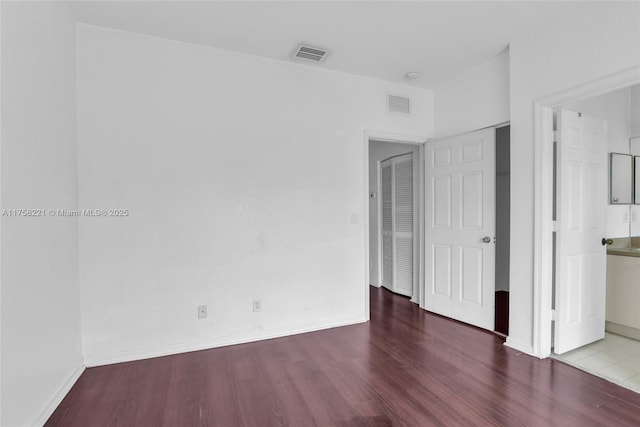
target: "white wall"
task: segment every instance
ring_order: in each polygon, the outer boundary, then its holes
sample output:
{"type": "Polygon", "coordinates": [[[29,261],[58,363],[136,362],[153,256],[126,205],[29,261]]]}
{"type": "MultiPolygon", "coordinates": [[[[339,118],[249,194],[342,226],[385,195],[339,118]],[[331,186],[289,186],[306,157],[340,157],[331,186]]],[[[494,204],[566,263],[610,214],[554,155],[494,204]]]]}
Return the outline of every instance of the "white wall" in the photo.
{"type": "Polygon", "coordinates": [[[534,101],[640,65],[640,27],[638,23],[640,3],[634,2],[592,4],[576,15],[513,41],[510,46],[510,56],[511,166],[511,201],[512,211],[511,234],[511,247],[519,249],[511,251],[510,334],[507,343],[528,352],[532,352],[533,311],[534,183],[534,101]]]}
{"type": "MultiPolygon", "coordinates": [[[[611,152],[629,154],[630,124],[630,88],[625,88],[616,91],[577,102],[565,105],[561,108],[573,111],[581,112],[585,115],[605,120],[607,121],[607,154],[611,152]]],[[[609,205],[607,207],[607,238],[629,237],[629,222],[630,218],[629,205],[609,205]]]]}
{"type": "MultiPolygon", "coordinates": [[[[1,209],[38,208],[43,209],[58,208],[74,209],[77,205],[75,51],[75,24],[64,2],[2,2],[1,85],[2,83],[1,209]]],[[[2,284],[1,315],[2,382],[1,386],[2,426],[42,425],[83,369],[81,349],[78,270],[77,218],[36,217],[30,218],[2,216],[1,280],[2,284]]]]}
{"type": "Polygon", "coordinates": [[[364,130],[374,130],[432,137],[432,92],[302,65],[248,56],[205,47],[84,25],[78,25],[79,174],[81,206],[130,209],[130,217],[80,220],[80,270],[84,352],[89,365],[137,358],[365,321],[364,244],[364,130]],[[414,113],[409,117],[386,114],[386,92],[411,94],[414,113]],[[196,306],[208,304],[208,319],[196,320],[196,306]],[[251,303],[253,298],[262,298],[262,313],[252,313],[251,303]],[[359,224],[350,224],[353,213],[358,214],[359,224]]]}
{"type": "Polygon", "coordinates": [[[379,224],[378,220],[380,197],[378,183],[378,162],[382,161],[393,156],[404,154],[413,153],[414,167],[414,189],[418,188],[419,182],[419,146],[415,145],[394,143],[379,141],[371,141],[369,145],[369,193],[376,193],[376,199],[369,199],[369,220],[370,276],[369,283],[378,287],[382,284],[381,277],[379,277],[379,252],[378,254],[379,224]]]}
{"type": "Polygon", "coordinates": [[[464,133],[509,121],[509,53],[505,52],[486,62],[455,76],[435,89],[434,93],[435,107],[435,130],[437,138],[464,133]]]}

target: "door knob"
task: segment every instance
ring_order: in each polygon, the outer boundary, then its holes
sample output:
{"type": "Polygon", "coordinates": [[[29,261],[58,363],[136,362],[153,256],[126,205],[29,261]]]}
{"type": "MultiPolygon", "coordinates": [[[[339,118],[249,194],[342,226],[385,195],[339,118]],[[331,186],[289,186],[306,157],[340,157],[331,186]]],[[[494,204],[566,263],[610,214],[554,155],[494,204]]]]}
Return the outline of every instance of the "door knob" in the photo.
{"type": "Polygon", "coordinates": [[[601,243],[603,246],[606,245],[611,245],[615,242],[612,239],[602,238],[601,243]]]}
{"type": "Polygon", "coordinates": [[[482,240],[482,242],[486,243],[490,243],[491,241],[491,237],[487,236],[485,236],[482,240]]]}

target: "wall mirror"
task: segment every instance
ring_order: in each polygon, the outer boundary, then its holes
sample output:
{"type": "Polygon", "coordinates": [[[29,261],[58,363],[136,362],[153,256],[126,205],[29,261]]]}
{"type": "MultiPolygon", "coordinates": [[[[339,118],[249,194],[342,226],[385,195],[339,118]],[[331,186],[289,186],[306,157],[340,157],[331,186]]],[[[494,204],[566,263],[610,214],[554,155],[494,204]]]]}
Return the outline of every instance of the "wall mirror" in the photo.
{"type": "Polygon", "coordinates": [[[632,189],[633,185],[633,169],[632,156],[628,154],[610,153],[610,204],[631,204],[633,199],[632,189]]]}

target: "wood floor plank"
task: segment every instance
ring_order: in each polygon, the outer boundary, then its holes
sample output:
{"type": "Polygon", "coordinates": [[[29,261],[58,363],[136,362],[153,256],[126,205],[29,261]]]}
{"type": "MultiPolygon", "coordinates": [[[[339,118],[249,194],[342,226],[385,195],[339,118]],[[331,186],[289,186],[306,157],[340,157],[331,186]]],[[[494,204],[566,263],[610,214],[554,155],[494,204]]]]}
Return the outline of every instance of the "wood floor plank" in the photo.
{"type": "Polygon", "coordinates": [[[168,426],[303,426],[640,426],[640,395],[552,359],[538,360],[504,346],[500,336],[423,311],[407,299],[382,289],[371,288],[371,322],[265,341],[87,369],[47,422],[46,426],[168,426]]]}

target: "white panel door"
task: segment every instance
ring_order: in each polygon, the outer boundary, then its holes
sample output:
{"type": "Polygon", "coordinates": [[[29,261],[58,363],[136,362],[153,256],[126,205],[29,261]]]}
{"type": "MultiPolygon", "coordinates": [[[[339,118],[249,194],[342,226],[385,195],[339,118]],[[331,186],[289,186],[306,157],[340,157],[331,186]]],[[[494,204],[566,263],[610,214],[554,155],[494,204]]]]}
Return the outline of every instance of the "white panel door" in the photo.
{"type": "Polygon", "coordinates": [[[413,217],[414,213],[413,200],[413,154],[408,154],[387,159],[381,163],[382,243],[382,285],[396,293],[412,297],[414,276],[414,258],[413,217]]]}
{"type": "Polygon", "coordinates": [[[426,204],[426,216],[425,306],[427,310],[489,330],[494,330],[495,287],[495,129],[491,128],[427,143],[425,148],[426,204]]]}
{"type": "Polygon", "coordinates": [[[560,354],[600,339],[604,338],[606,295],[606,248],[602,243],[602,238],[606,236],[607,170],[606,122],[566,110],[559,110],[557,116],[558,139],[557,144],[557,177],[556,200],[557,223],[556,246],[556,264],[554,352],[560,354]]]}

